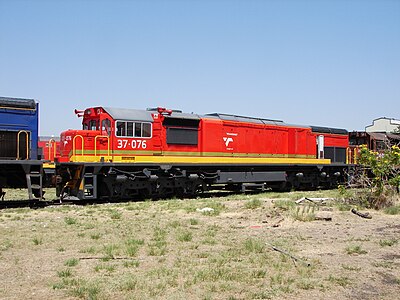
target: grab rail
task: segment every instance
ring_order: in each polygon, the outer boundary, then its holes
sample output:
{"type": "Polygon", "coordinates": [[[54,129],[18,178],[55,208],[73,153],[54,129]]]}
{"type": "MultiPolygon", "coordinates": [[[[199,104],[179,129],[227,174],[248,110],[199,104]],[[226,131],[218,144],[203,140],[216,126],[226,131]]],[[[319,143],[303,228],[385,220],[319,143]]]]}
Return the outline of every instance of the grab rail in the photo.
{"type": "Polygon", "coordinates": [[[82,151],[81,156],[85,155],[84,154],[84,139],[82,135],[76,135],[75,137],[74,135],[73,142],[73,156],[77,155],[76,154],[76,148],[75,139],[79,137],[80,139],[81,137],[82,145],[82,151]]]}
{"type": "Polygon", "coordinates": [[[20,134],[23,133],[26,135],[26,160],[30,159],[29,158],[29,133],[27,131],[23,130],[22,130],[18,132],[17,137],[17,155],[16,159],[19,160],[20,160],[20,134]]]}
{"type": "Polygon", "coordinates": [[[110,154],[110,141],[109,136],[103,135],[99,135],[95,137],[94,152],[94,156],[97,156],[97,139],[100,138],[107,138],[107,155],[109,158],[110,154]]]}
{"type": "Polygon", "coordinates": [[[53,161],[56,156],[56,142],[52,137],[48,142],[48,151],[49,155],[48,160],[52,161],[51,156],[51,149],[53,146],[53,161]]]}

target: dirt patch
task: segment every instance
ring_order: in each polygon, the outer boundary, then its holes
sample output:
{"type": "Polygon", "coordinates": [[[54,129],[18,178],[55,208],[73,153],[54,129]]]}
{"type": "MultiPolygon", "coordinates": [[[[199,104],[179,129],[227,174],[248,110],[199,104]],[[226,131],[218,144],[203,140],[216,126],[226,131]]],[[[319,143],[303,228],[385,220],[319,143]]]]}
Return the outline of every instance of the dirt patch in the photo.
{"type": "MultiPolygon", "coordinates": [[[[158,201],[76,207],[72,206],[51,207],[37,210],[13,209],[0,211],[0,295],[4,299],[174,299],[396,299],[400,291],[400,243],[398,234],[400,217],[369,210],[373,219],[364,219],[347,211],[339,211],[333,202],[325,207],[295,205],[292,200],[302,198],[300,194],[279,195],[280,199],[274,198],[275,194],[243,195],[223,198],[158,201]],[[321,212],[329,212],[330,221],[312,219],[321,212]]],[[[308,193],[309,197],[319,197],[318,193],[308,193]]]]}

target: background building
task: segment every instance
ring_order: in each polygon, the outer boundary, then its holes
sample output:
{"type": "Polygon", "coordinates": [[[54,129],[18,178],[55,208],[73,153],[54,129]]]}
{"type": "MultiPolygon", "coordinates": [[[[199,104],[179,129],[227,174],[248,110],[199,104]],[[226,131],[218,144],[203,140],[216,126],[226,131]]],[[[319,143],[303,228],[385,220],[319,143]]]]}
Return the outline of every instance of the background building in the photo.
{"type": "Polygon", "coordinates": [[[368,132],[376,132],[387,133],[391,133],[395,130],[400,126],[400,120],[399,120],[392,118],[383,117],[373,120],[373,124],[365,127],[365,131],[368,132]]]}

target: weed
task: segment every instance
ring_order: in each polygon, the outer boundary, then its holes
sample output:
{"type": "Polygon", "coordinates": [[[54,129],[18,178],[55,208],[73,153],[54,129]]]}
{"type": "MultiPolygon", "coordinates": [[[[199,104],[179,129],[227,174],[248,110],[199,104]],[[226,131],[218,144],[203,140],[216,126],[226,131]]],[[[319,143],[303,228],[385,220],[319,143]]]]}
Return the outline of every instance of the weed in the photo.
{"type": "Polygon", "coordinates": [[[256,253],[260,253],[264,252],[265,246],[265,244],[259,240],[258,240],[251,238],[249,239],[247,239],[244,243],[244,247],[246,251],[256,253]]]}
{"type": "Polygon", "coordinates": [[[389,239],[385,240],[381,240],[379,241],[379,245],[382,247],[388,246],[392,246],[398,243],[398,240],[396,239],[389,239]]]}
{"type": "Polygon", "coordinates": [[[265,278],[267,273],[266,270],[262,269],[259,269],[252,272],[252,277],[255,278],[265,278]]]}
{"type": "Polygon", "coordinates": [[[258,208],[262,206],[262,201],[258,199],[253,199],[251,200],[246,202],[244,207],[247,209],[254,209],[258,208]]]}
{"type": "Polygon", "coordinates": [[[115,271],[116,267],[115,265],[109,264],[100,264],[95,266],[95,271],[97,272],[101,272],[99,271],[104,270],[110,273],[115,271]]]}
{"type": "Polygon", "coordinates": [[[338,201],[337,203],[336,201],[336,206],[339,211],[350,211],[352,207],[351,205],[342,201],[338,201]]]}
{"type": "Polygon", "coordinates": [[[129,276],[124,277],[121,282],[120,285],[121,290],[130,291],[136,290],[137,287],[139,282],[137,278],[136,278],[131,275],[127,275],[129,276]]]}
{"type": "Polygon", "coordinates": [[[177,236],[177,240],[181,242],[187,242],[192,241],[192,233],[190,231],[184,230],[186,231],[181,231],[177,236]]]}
{"type": "Polygon", "coordinates": [[[67,268],[68,269],[62,270],[57,272],[58,277],[64,278],[65,277],[70,277],[72,276],[72,272],[71,269],[67,268]]]}
{"type": "Polygon", "coordinates": [[[216,240],[211,237],[206,237],[203,241],[202,239],[202,244],[207,245],[215,245],[217,244],[216,240]]]}
{"type": "Polygon", "coordinates": [[[316,207],[315,205],[309,206],[311,205],[308,205],[304,206],[298,206],[296,207],[291,209],[292,213],[292,217],[296,220],[306,222],[315,220],[315,211],[316,207]]]}
{"type": "Polygon", "coordinates": [[[101,292],[100,287],[98,283],[91,282],[87,282],[83,280],[81,280],[74,286],[70,292],[71,295],[75,297],[79,297],[80,298],[93,300],[98,299],[98,294],[101,292]]]}
{"type": "Polygon", "coordinates": [[[139,261],[135,260],[130,260],[132,261],[125,261],[123,264],[123,266],[127,268],[134,267],[136,268],[139,267],[139,263],[140,265],[139,261]]]}
{"type": "Polygon", "coordinates": [[[393,269],[394,268],[394,264],[393,261],[386,261],[382,262],[374,262],[372,265],[375,267],[380,267],[389,269],[393,269]]]}
{"type": "Polygon", "coordinates": [[[169,223],[168,224],[169,227],[176,228],[180,226],[181,226],[180,221],[176,220],[172,221],[169,223]]]}
{"type": "Polygon", "coordinates": [[[43,243],[43,239],[40,237],[34,237],[33,240],[32,239],[34,245],[41,245],[43,243]]]}
{"type": "Polygon", "coordinates": [[[159,242],[157,243],[153,243],[149,244],[149,246],[148,255],[153,256],[161,256],[165,255],[167,250],[166,246],[166,242],[159,242]]]}
{"type": "Polygon", "coordinates": [[[116,210],[111,210],[110,215],[111,219],[113,220],[117,220],[121,219],[122,215],[122,213],[116,210]]]}
{"type": "Polygon", "coordinates": [[[94,233],[90,235],[91,239],[96,240],[100,239],[101,235],[100,233],[94,233]]]}
{"type": "Polygon", "coordinates": [[[76,235],[79,237],[85,237],[85,233],[81,232],[76,235]]]}
{"type": "Polygon", "coordinates": [[[361,267],[357,267],[348,265],[342,265],[342,268],[349,271],[360,271],[361,269],[361,267]]]}
{"type": "Polygon", "coordinates": [[[275,200],[274,203],[274,207],[279,209],[284,210],[286,211],[291,209],[295,207],[295,202],[290,200],[275,200]]]}
{"type": "Polygon", "coordinates": [[[73,225],[77,223],[77,220],[75,218],[71,217],[65,217],[64,220],[67,225],[73,225]]]}
{"type": "Polygon", "coordinates": [[[8,240],[1,241],[0,246],[0,252],[7,250],[13,247],[13,243],[10,240],[6,239],[8,240]]]}
{"type": "Polygon", "coordinates": [[[79,261],[77,258],[72,258],[68,259],[67,261],[65,261],[64,265],[66,266],[73,267],[77,265],[78,265],[79,261]]]}
{"type": "Polygon", "coordinates": [[[349,278],[344,276],[336,277],[332,275],[330,275],[327,280],[332,283],[336,284],[340,286],[345,287],[349,285],[350,285],[351,282],[349,278]]]}
{"type": "Polygon", "coordinates": [[[161,256],[165,254],[167,245],[166,239],[167,231],[157,226],[154,229],[152,241],[149,243],[149,247],[148,254],[151,256],[161,256]]]}
{"type": "Polygon", "coordinates": [[[271,276],[270,277],[270,287],[280,292],[286,293],[290,293],[293,291],[292,288],[292,284],[293,284],[295,280],[287,275],[284,275],[284,274],[280,272],[276,274],[271,276]]]}
{"type": "Polygon", "coordinates": [[[111,245],[104,245],[103,248],[104,255],[106,255],[102,258],[105,260],[115,259],[114,258],[116,254],[117,249],[118,251],[118,246],[113,244],[109,244],[111,245]]]}
{"type": "Polygon", "coordinates": [[[65,252],[65,248],[61,246],[57,248],[57,251],[60,252],[65,252]]]}
{"type": "Polygon", "coordinates": [[[127,244],[129,245],[126,245],[125,253],[129,256],[132,257],[136,256],[138,252],[139,248],[139,246],[137,245],[133,245],[127,244]]]}
{"type": "Polygon", "coordinates": [[[206,236],[211,237],[215,237],[217,233],[220,229],[220,227],[218,225],[214,224],[210,226],[209,225],[206,231],[206,236]]]}
{"type": "Polygon", "coordinates": [[[83,227],[85,229],[93,229],[97,226],[93,223],[86,223],[88,224],[84,224],[83,227]]]}
{"type": "Polygon", "coordinates": [[[346,250],[347,254],[351,255],[354,254],[366,254],[367,252],[367,251],[362,249],[361,245],[350,245],[346,247],[346,250]]]}
{"type": "Polygon", "coordinates": [[[195,226],[193,225],[198,225],[199,224],[199,220],[197,219],[192,218],[189,220],[190,224],[190,225],[195,226]]]}
{"type": "Polygon", "coordinates": [[[92,247],[85,248],[79,251],[81,253],[95,254],[96,252],[96,248],[94,246],[90,246],[92,247]]]}
{"type": "Polygon", "coordinates": [[[317,282],[308,278],[301,278],[296,284],[297,287],[304,290],[309,290],[313,289],[318,285],[317,282]]]}
{"type": "Polygon", "coordinates": [[[400,205],[393,205],[395,206],[391,206],[384,209],[384,213],[391,215],[395,215],[400,214],[400,205]]]}

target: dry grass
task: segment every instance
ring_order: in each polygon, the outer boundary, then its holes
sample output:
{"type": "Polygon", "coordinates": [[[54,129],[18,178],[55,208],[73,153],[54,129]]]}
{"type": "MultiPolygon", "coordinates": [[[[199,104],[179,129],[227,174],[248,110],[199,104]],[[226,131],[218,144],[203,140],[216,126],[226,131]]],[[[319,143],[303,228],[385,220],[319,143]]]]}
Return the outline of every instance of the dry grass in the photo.
{"type": "Polygon", "coordinates": [[[373,220],[365,220],[332,205],[333,222],[315,221],[312,217],[317,208],[300,208],[292,201],[304,197],[336,197],[335,191],[306,193],[302,192],[280,194],[236,195],[223,198],[135,202],[107,205],[50,207],[38,210],[12,209],[0,211],[1,240],[0,245],[0,293],[4,299],[61,299],[273,299],[335,299],[360,297],[364,299],[391,299],[397,296],[400,288],[399,247],[397,241],[399,232],[398,217],[373,211],[373,220]],[[312,265],[308,266],[272,249],[271,244],[312,265]],[[197,210],[206,207],[213,208],[212,212],[203,213],[197,210]]]}

